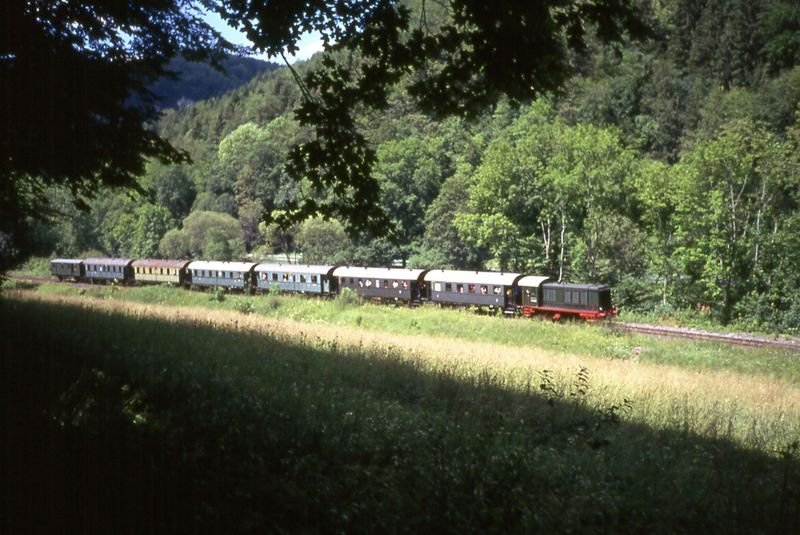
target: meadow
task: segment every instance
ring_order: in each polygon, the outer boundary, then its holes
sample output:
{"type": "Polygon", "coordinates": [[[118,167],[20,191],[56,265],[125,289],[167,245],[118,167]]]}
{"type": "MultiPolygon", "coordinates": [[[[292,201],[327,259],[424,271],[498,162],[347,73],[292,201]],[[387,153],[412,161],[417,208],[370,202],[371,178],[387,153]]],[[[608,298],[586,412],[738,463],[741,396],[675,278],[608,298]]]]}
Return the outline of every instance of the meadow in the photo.
{"type": "Polygon", "coordinates": [[[48,284],[35,291],[5,290],[0,299],[4,388],[10,398],[9,471],[15,495],[3,521],[14,527],[75,527],[84,532],[113,531],[331,532],[784,533],[796,530],[800,516],[800,380],[798,354],[624,335],[604,327],[517,320],[425,307],[415,309],[279,296],[222,296],[160,287],[79,289],[48,284]]]}

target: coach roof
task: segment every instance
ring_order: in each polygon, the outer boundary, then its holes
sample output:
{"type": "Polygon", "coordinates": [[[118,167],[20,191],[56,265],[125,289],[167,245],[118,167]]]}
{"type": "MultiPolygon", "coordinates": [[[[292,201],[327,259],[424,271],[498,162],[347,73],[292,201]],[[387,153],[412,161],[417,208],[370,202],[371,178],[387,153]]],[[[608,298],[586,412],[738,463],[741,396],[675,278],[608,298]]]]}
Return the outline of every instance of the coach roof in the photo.
{"type": "Polygon", "coordinates": [[[354,267],[345,266],[341,266],[334,269],[334,276],[339,277],[366,278],[380,279],[411,280],[417,280],[426,271],[422,269],[390,268],[354,267]]]}
{"type": "Polygon", "coordinates": [[[256,264],[248,262],[232,262],[210,261],[192,261],[187,267],[191,270],[208,270],[229,271],[246,272],[251,270],[256,264]]]}
{"type": "Polygon", "coordinates": [[[516,280],[524,275],[517,273],[482,271],[437,270],[431,270],[425,276],[425,282],[465,283],[470,284],[488,284],[498,286],[508,286],[513,285],[516,280]]]}
{"type": "Polygon", "coordinates": [[[256,272],[269,272],[284,273],[307,274],[324,274],[330,276],[332,271],[337,267],[333,265],[307,265],[285,264],[258,264],[255,269],[256,272]]]}
{"type": "Polygon", "coordinates": [[[97,265],[123,266],[127,266],[131,264],[133,260],[125,258],[87,258],[82,261],[86,264],[97,265]]]}
{"type": "Polygon", "coordinates": [[[517,286],[524,287],[530,287],[537,288],[543,283],[551,281],[551,278],[544,276],[529,275],[521,278],[517,281],[517,286]]]}
{"type": "Polygon", "coordinates": [[[187,266],[191,261],[186,260],[156,259],[140,259],[134,261],[132,265],[135,267],[156,268],[180,269],[187,266]]]}

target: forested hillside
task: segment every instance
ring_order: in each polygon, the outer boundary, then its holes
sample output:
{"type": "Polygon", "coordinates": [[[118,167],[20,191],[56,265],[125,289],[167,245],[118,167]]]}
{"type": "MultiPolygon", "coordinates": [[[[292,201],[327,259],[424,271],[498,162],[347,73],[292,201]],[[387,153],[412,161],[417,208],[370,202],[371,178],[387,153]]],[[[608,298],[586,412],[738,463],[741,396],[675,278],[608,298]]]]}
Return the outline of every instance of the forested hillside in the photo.
{"type": "Polygon", "coordinates": [[[294,200],[319,194],[289,179],[284,168],[289,147],[311,135],[296,123],[292,111],[302,97],[292,72],[281,67],[219,97],[166,111],[158,129],[193,158],[191,165],[167,167],[153,162],[140,182],[148,196],[98,195],[89,213],[74,210],[67,192],[52,191],[66,216],[56,226],[38,226],[35,238],[41,252],[73,257],[97,252],[115,256],[225,259],[300,251],[305,261],[383,265],[400,262],[417,267],[487,268],[535,272],[570,281],[598,281],[612,285],[622,310],[707,310],[719,322],[786,331],[800,329],[800,9],[794,0],[655,0],[645,2],[655,36],[645,44],[629,45],[618,52],[596,43],[572,58],[575,75],[563,92],[519,107],[503,103],[474,122],[455,119],[435,122],[414,108],[403,90],[395,91],[386,114],[362,113],[359,124],[378,155],[375,174],[381,185],[381,202],[392,222],[385,236],[349,235],[341,222],[312,218],[288,230],[264,223],[268,216],[292,206],[294,200]]]}
{"type": "Polygon", "coordinates": [[[149,88],[159,98],[159,105],[163,108],[170,108],[190,106],[199,101],[219,96],[246,83],[261,73],[278,68],[276,64],[251,58],[239,57],[230,57],[222,62],[221,66],[223,70],[219,71],[204,63],[194,62],[179,57],[172,60],[168,66],[169,70],[174,73],[174,77],[163,77],[149,88]]]}

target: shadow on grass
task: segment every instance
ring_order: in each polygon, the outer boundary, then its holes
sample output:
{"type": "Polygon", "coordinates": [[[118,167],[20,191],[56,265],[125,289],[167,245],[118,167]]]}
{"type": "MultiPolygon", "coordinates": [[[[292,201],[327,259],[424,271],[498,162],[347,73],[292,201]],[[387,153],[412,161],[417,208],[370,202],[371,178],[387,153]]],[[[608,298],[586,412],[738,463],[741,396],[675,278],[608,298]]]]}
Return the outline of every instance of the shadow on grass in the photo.
{"type": "Polygon", "coordinates": [[[303,343],[198,324],[177,324],[73,307],[5,300],[0,302],[4,435],[3,468],[6,497],[1,530],[8,533],[279,532],[418,532],[671,533],[797,533],[800,468],[792,444],[777,457],[741,449],[727,440],[702,438],[686,433],[658,431],[623,421],[624,404],[593,411],[581,399],[590,378],[578,376],[566,392],[546,375],[532,377],[528,392],[506,389],[503,378],[488,371],[465,379],[453,370],[424,371],[422,364],[404,359],[393,349],[357,350],[310,338],[303,343]]]}

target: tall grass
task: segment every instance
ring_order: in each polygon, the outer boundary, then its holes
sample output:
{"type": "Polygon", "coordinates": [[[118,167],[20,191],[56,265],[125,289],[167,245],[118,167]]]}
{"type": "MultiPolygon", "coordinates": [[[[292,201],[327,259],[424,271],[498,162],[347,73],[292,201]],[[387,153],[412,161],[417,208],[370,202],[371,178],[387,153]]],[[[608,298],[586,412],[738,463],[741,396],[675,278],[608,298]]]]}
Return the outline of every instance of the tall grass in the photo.
{"type": "Polygon", "coordinates": [[[562,354],[506,347],[510,355],[498,354],[496,344],[454,344],[422,337],[361,331],[349,338],[335,325],[271,320],[236,311],[233,297],[221,303],[232,311],[124,303],[109,299],[21,300],[12,295],[0,300],[0,323],[3,327],[4,387],[17,407],[13,421],[35,422],[35,432],[11,430],[10,485],[21,484],[10,509],[13,528],[35,521],[64,530],[96,531],[245,532],[340,532],[783,533],[797,525],[800,466],[797,459],[798,419],[797,390],[785,385],[763,393],[736,391],[743,377],[719,376],[716,405],[705,393],[675,395],[689,378],[705,388],[701,374],[672,369],[675,378],[638,375],[641,388],[609,380],[630,362],[609,361],[605,371],[573,364],[587,361],[562,354]],[[572,363],[562,370],[540,368],[561,358],[572,363]]]}
{"type": "Polygon", "coordinates": [[[734,347],[718,343],[681,340],[665,340],[623,333],[607,328],[604,323],[592,324],[523,319],[507,319],[500,316],[478,315],[469,310],[456,310],[431,306],[411,308],[399,305],[359,303],[352,296],[344,299],[324,300],[311,297],[278,295],[245,296],[240,294],[228,294],[224,301],[209,300],[210,292],[189,292],[181,289],[161,286],[136,287],[114,293],[107,286],[84,291],[58,285],[44,285],[36,292],[42,294],[77,295],[80,291],[85,297],[185,307],[201,307],[213,310],[246,310],[256,316],[329,325],[348,330],[370,330],[396,335],[414,334],[427,339],[453,340],[494,344],[498,346],[497,351],[502,352],[509,348],[525,348],[584,356],[590,358],[636,363],[654,363],[712,373],[728,371],[777,379],[794,384],[800,384],[800,362],[790,350],[734,347]]]}

